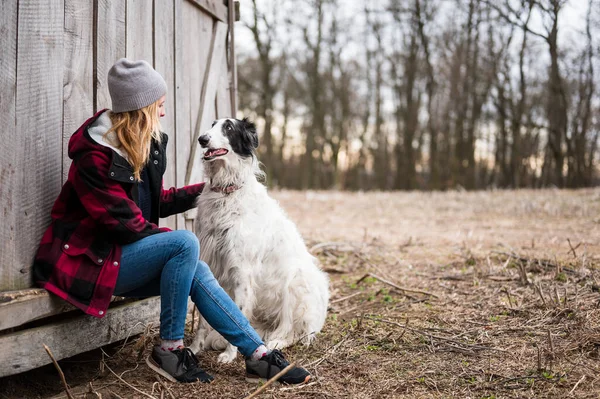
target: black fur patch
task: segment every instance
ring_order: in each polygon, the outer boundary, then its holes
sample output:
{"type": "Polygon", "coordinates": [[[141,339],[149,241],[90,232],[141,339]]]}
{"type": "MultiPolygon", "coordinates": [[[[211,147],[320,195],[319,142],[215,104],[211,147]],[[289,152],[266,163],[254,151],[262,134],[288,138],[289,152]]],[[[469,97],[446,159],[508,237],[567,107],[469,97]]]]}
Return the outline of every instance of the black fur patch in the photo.
{"type": "Polygon", "coordinates": [[[237,119],[233,121],[229,120],[225,121],[222,126],[222,132],[227,137],[234,152],[242,156],[247,157],[252,156],[255,150],[258,146],[258,137],[255,124],[251,122],[246,118],[242,120],[237,119]]]}

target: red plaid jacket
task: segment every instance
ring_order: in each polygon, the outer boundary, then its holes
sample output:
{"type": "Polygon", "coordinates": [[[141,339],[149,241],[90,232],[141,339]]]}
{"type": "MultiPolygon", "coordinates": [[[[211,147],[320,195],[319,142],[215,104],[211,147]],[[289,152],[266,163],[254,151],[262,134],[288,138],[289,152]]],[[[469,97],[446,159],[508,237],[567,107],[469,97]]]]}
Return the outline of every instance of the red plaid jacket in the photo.
{"type": "Polygon", "coordinates": [[[163,134],[161,143],[153,142],[148,167],[152,207],[151,220],[144,219],[137,205],[137,191],[131,167],[127,161],[113,150],[94,141],[88,133],[88,127],[103,113],[104,109],[86,121],[71,137],[69,143],[69,156],[73,161],[66,181],[51,211],[52,222],[43,236],[33,264],[33,277],[36,284],[55,294],[93,316],[103,317],[109,305],[115,286],[120,266],[121,246],[154,234],[171,231],[157,226],[159,217],[165,217],[191,209],[203,188],[204,183],[166,190],[162,186],[162,177],[166,168],[166,153],[167,135],[163,134]]]}

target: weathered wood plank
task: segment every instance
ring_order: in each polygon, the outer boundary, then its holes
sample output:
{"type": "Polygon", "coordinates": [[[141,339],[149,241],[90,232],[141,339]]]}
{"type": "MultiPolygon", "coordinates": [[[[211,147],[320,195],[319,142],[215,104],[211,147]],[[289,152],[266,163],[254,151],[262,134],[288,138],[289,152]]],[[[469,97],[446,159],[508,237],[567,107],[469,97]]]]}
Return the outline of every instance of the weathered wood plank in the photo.
{"type": "Polygon", "coordinates": [[[62,183],[66,181],[71,160],[68,156],[68,143],[71,136],[82,123],[93,114],[93,26],[94,6],[93,2],[77,0],[65,0],[64,29],[64,65],[63,88],[63,120],[62,183]]]}
{"type": "Polygon", "coordinates": [[[76,309],[75,307],[55,296],[49,294],[46,290],[37,288],[22,290],[4,292],[0,293],[0,331],[19,326],[29,322],[35,320],[57,314],[67,311],[76,309]]]}
{"type": "Polygon", "coordinates": [[[19,147],[22,143],[22,139],[16,130],[16,86],[17,64],[17,27],[18,3],[11,0],[2,0],[0,18],[0,48],[2,52],[0,59],[0,121],[2,128],[0,132],[0,141],[2,145],[0,152],[0,214],[2,218],[0,225],[0,291],[7,290],[12,287],[13,269],[2,265],[9,265],[16,264],[19,257],[16,246],[16,232],[18,225],[17,215],[14,211],[14,206],[19,200],[19,193],[16,189],[18,182],[17,170],[21,169],[22,161],[19,157],[19,147]]]}
{"type": "Polygon", "coordinates": [[[28,288],[31,284],[30,267],[41,237],[50,220],[50,210],[59,192],[61,185],[62,160],[60,156],[62,149],[63,73],[64,4],[63,0],[19,1],[18,18],[16,112],[16,128],[13,136],[18,146],[16,153],[19,160],[19,167],[15,171],[17,179],[9,189],[17,193],[18,201],[12,203],[12,211],[19,222],[15,228],[15,238],[16,252],[14,262],[2,264],[2,289],[17,289],[28,288]]]}
{"type": "Polygon", "coordinates": [[[237,111],[238,104],[237,95],[237,72],[235,52],[235,38],[234,31],[235,33],[234,24],[235,20],[234,4],[234,0],[228,0],[228,9],[232,11],[228,14],[229,46],[229,64],[231,72],[230,89],[231,108],[234,112],[237,111]]]}
{"type": "Polygon", "coordinates": [[[227,23],[228,19],[228,9],[225,5],[222,0],[187,0],[189,1],[204,12],[208,14],[212,17],[222,22],[227,23]]]}
{"type": "Polygon", "coordinates": [[[143,59],[153,64],[153,12],[152,0],[127,0],[126,15],[126,58],[133,60],[138,60],[143,59]]]}
{"type": "Polygon", "coordinates": [[[71,320],[0,336],[0,347],[12,349],[0,351],[0,377],[23,372],[52,362],[41,345],[46,344],[52,351],[57,360],[72,356],[85,351],[91,350],[128,337],[143,332],[149,323],[158,324],[160,309],[160,298],[154,297],[132,303],[119,305],[109,309],[104,319],[99,319],[86,315],[78,316],[71,320]],[[77,334],[72,333],[77,330],[77,334]]]}
{"type": "Polygon", "coordinates": [[[231,104],[229,91],[230,89],[230,78],[231,74],[228,72],[226,54],[224,53],[221,60],[220,69],[221,73],[220,74],[215,103],[216,111],[216,115],[218,119],[230,117],[235,117],[235,115],[231,110],[231,104]]]}
{"type": "Polygon", "coordinates": [[[107,79],[108,71],[117,60],[125,56],[126,51],[125,42],[125,32],[126,0],[98,0],[97,10],[96,52],[96,69],[95,78],[96,101],[94,107],[94,111],[105,108],[111,108],[111,101],[107,84],[107,79]]]}
{"type": "MultiPolygon", "coordinates": [[[[190,155],[198,144],[196,140],[199,121],[199,114],[201,110],[201,100],[205,71],[207,67],[210,53],[207,49],[207,37],[212,39],[213,19],[186,1],[181,3],[181,23],[177,23],[177,37],[186,37],[181,48],[176,54],[176,70],[178,75],[177,120],[177,176],[178,186],[190,184],[190,180],[186,178],[186,172],[190,155]]],[[[178,228],[184,229],[188,227],[183,217],[181,215],[178,219],[178,228]]],[[[191,183],[203,181],[200,179],[191,183]]]]}
{"type": "MultiPolygon", "coordinates": [[[[184,2],[179,0],[175,0],[174,7],[174,41],[175,45],[174,70],[175,85],[174,89],[175,101],[174,107],[175,119],[175,124],[174,139],[170,142],[174,145],[176,152],[176,157],[174,161],[176,172],[176,185],[179,187],[183,186],[185,178],[184,170],[186,165],[185,160],[186,152],[189,157],[189,151],[190,139],[188,122],[189,118],[189,105],[186,95],[188,91],[185,73],[185,67],[183,51],[185,38],[187,33],[184,28],[184,15],[185,11],[183,7],[184,2]]],[[[185,218],[181,213],[176,216],[176,225],[177,229],[185,229],[185,218]]]]}
{"type": "MultiPolygon", "coordinates": [[[[217,21],[214,26],[213,33],[213,38],[209,52],[208,63],[205,71],[199,105],[200,109],[197,118],[197,123],[192,142],[195,143],[199,135],[210,128],[215,115],[215,102],[218,85],[220,81],[222,58],[225,53],[225,43],[227,32],[227,24],[217,21]]],[[[203,177],[202,171],[201,152],[198,148],[200,146],[196,145],[192,147],[186,175],[186,184],[202,181],[203,177]]]]}
{"type": "MultiPolygon", "coordinates": [[[[175,45],[173,40],[175,27],[174,20],[174,11],[175,3],[181,0],[163,0],[154,2],[154,67],[164,78],[167,83],[167,90],[165,107],[166,111],[166,116],[162,118],[161,122],[162,128],[169,136],[170,141],[167,148],[167,169],[164,176],[164,186],[168,188],[176,185],[176,169],[175,112],[175,45]]],[[[172,216],[161,221],[161,225],[164,225],[172,229],[176,229],[176,217],[172,216]]]]}

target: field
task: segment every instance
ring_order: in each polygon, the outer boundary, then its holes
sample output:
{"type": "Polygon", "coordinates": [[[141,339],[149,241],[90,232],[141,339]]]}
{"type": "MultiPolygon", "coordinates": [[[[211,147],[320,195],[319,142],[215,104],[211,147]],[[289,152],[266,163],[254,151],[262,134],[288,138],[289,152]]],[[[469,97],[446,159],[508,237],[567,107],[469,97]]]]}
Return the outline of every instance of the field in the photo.
{"type": "MultiPolygon", "coordinates": [[[[331,279],[331,300],[328,320],[316,343],[309,347],[296,346],[285,351],[289,359],[307,367],[315,377],[311,384],[296,387],[270,386],[265,391],[264,398],[600,398],[600,189],[573,191],[510,191],[427,193],[360,193],[276,191],[272,193],[298,225],[312,252],[318,256],[331,279]]],[[[217,378],[213,384],[180,385],[158,380],[142,361],[156,330],[149,327],[148,333],[125,343],[60,363],[76,397],[89,390],[86,398],[200,397],[243,398],[258,388],[244,381],[241,355],[233,365],[216,364],[217,352],[202,353],[201,364],[217,378]]],[[[0,398],[29,397],[66,397],[55,370],[50,367],[0,381],[0,398]]]]}

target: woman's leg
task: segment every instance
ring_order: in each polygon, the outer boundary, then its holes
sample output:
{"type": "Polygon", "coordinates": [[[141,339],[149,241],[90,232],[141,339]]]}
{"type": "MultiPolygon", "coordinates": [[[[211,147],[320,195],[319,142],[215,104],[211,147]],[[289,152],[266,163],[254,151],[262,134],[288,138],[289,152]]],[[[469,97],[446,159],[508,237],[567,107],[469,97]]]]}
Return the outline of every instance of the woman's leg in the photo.
{"type": "MultiPolygon", "coordinates": [[[[199,244],[195,235],[189,231],[180,230],[166,233],[156,234],[131,244],[122,247],[121,265],[114,295],[137,297],[161,295],[161,317],[160,335],[163,340],[175,340],[183,338],[186,318],[188,297],[190,296],[208,322],[247,357],[253,355],[256,348],[263,347],[262,341],[234,302],[220,286],[206,264],[199,260],[199,244]]],[[[155,348],[147,362],[150,367],[165,377],[174,381],[187,382],[199,381],[210,382],[213,378],[200,369],[197,360],[188,348],[164,352],[155,348]]],[[[247,375],[269,379],[288,364],[279,351],[274,351],[258,360],[246,359],[247,375]]],[[[298,383],[308,381],[310,375],[302,368],[296,367],[279,380],[289,383],[298,383]]]]}
{"type": "Polygon", "coordinates": [[[229,342],[238,348],[238,349],[245,357],[250,357],[257,348],[263,345],[262,339],[251,326],[248,320],[242,313],[239,308],[227,293],[224,291],[215,278],[208,265],[199,259],[193,279],[190,295],[200,312],[207,322],[229,342]]]}
{"type": "Polygon", "coordinates": [[[155,234],[131,244],[125,245],[122,249],[121,266],[115,290],[115,295],[134,297],[139,297],[161,295],[160,337],[165,340],[178,340],[183,338],[189,293],[196,267],[199,251],[199,245],[196,236],[188,231],[181,230],[165,233],[155,234]]]}
{"type": "Polygon", "coordinates": [[[238,307],[218,283],[207,264],[199,260],[198,240],[192,232],[182,230],[153,235],[123,247],[120,270],[114,295],[133,297],[161,296],[161,314],[160,337],[165,340],[177,340],[183,338],[187,311],[188,296],[190,296],[207,322],[230,342],[237,347],[243,355],[250,356],[256,348],[263,344],[260,338],[240,311],[238,307]]]}

